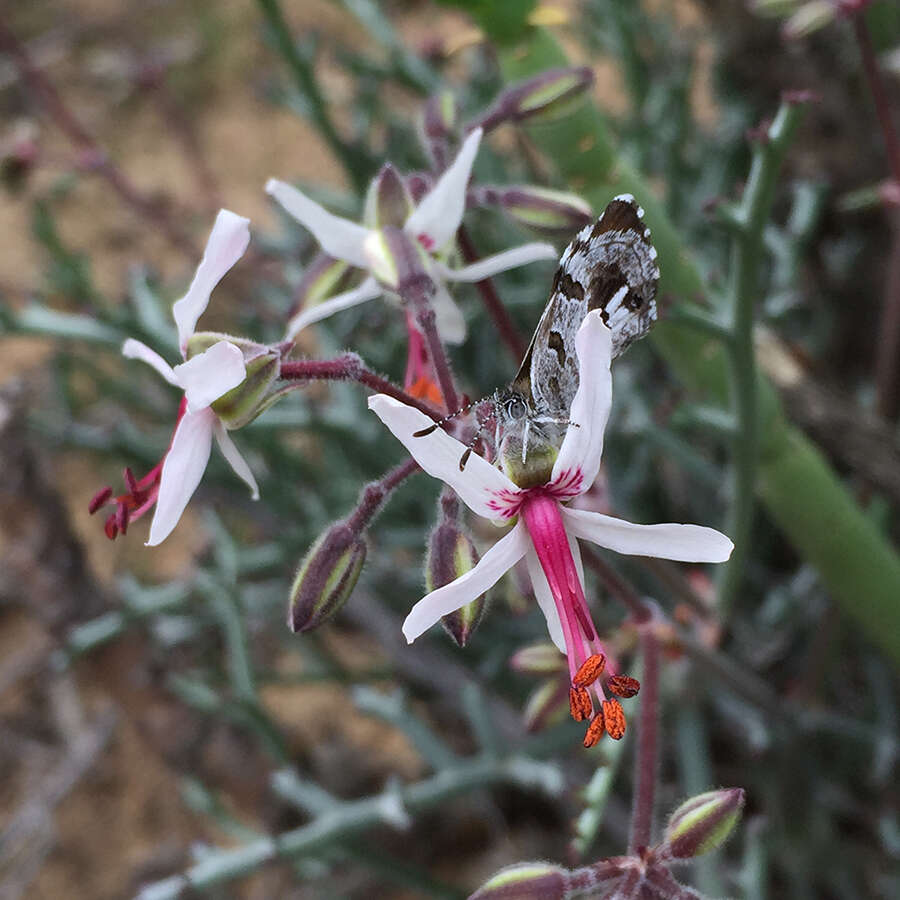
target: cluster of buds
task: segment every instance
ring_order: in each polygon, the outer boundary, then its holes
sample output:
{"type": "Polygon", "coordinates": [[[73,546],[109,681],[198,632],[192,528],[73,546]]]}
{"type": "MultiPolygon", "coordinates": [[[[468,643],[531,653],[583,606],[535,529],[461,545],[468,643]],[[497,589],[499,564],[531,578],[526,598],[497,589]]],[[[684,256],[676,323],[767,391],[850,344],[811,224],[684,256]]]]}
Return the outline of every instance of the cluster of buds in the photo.
{"type": "Polygon", "coordinates": [[[611,857],[581,868],[568,870],[548,862],[520,863],[501,870],[480,887],[468,900],[572,900],[577,897],[602,896],[634,900],[638,898],[652,898],[660,900],[700,900],[700,895],[679,883],[668,868],[672,863],[689,860],[719,848],[732,833],[740,817],[744,802],[744,791],[738,787],[708,792],[687,800],[674,811],[669,820],[661,844],[630,856],[611,857]]]}

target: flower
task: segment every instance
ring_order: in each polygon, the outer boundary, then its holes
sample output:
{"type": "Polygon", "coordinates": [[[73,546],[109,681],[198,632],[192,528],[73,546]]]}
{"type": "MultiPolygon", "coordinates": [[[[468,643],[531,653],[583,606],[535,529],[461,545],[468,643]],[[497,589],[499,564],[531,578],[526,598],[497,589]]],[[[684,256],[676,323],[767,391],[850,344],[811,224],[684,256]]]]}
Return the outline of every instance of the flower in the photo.
{"type": "Polygon", "coordinates": [[[378,227],[370,228],[332,214],[291,185],[273,178],[266,183],[266,191],[294,218],[311,231],[327,254],[370,272],[361,284],[313,307],[302,310],[289,321],[286,338],[292,340],[301,329],[338,311],[378,297],[386,290],[373,273],[378,261],[372,259],[371,248],[379,242],[370,240],[383,225],[402,225],[404,231],[424,248],[431,276],[437,289],[432,301],[441,338],[451,343],[461,343],[465,336],[465,322],[459,309],[444,285],[444,281],[476,282],[498,273],[537,260],[557,258],[556,250],[548,243],[530,243],[493,255],[463,268],[451,268],[442,260],[443,253],[461,224],[466,204],[466,189],[483,131],[478,127],[466,138],[456,158],[417,205],[413,204],[400,178],[390,166],[382,170],[372,187],[376,194],[383,185],[391,195],[393,209],[401,208],[405,215],[397,222],[377,222],[378,227]]]}
{"type": "Polygon", "coordinates": [[[482,457],[473,454],[462,471],[459,462],[465,446],[440,428],[418,438],[416,432],[429,431],[432,422],[423,413],[383,394],[370,397],[369,406],[406,447],[424,471],[450,485],[473,512],[490,520],[516,524],[483,555],[476,566],[454,581],[430,593],[413,606],[402,627],[410,643],[445,615],[472,601],[493,586],[503,574],[524,557],[537,600],[545,616],[552,641],[567,655],[570,684],[570,709],[576,721],[594,715],[585,744],[594,743],[605,731],[615,738],[624,734],[624,716],[617,700],[607,699],[600,682],[601,673],[614,692],[627,697],[636,692],[635,680],[604,670],[605,657],[585,599],[579,538],[620,553],[694,562],[721,562],[728,559],[734,546],[726,536],[708,527],[683,524],[636,525],[608,515],[567,507],[567,502],[591,488],[600,467],[604,432],[611,406],[611,336],[598,311],[588,313],[576,337],[580,381],[569,415],[570,421],[548,479],[538,486],[522,487],[482,457]],[[589,698],[591,688],[599,706],[589,698]]]}
{"type": "MultiPolygon", "coordinates": [[[[251,488],[253,499],[258,499],[258,488],[252,472],[228,434],[223,420],[213,407],[225,395],[246,383],[256,412],[265,404],[257,377],[263,374],[266,388],[275,376],[269,364],[280,357],[280,352],[247,341],[206,333],[195,335],[196,323],[208,304],[212,290],[245,252],[249,242],[249,220],[222,208],[218,214],[203,255],[187,293],[172,306],[183,362],[172,367],[150,347],[135,339],[126,339],[121,350],[126,357],[141,360],[153,367],[166,381],[184,391],[174,434],[164,460],[138,482],[127,469],[125,479],[130,492],[114,499],[118,511],[106,521],[107,536],[114,537],[156,503],[147,546],[157,546],[172,532],[199,483],[208,462],[213,437],[236,474],[251,488]]],[[[241,404],[227,402],[222,411],[230,428],[249,420],[246,410],[229,419],[224,409],[230,414],[241,404]]],[[[111,500],[112,491],[108,488],[98,493],[90,505],[91,513],[111,500]]]]}

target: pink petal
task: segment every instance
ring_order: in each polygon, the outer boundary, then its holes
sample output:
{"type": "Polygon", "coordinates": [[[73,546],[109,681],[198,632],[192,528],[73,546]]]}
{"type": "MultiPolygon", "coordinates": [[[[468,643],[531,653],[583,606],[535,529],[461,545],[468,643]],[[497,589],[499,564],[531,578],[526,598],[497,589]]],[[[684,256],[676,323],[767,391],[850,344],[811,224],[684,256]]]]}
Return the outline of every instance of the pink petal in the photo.
{"type": "Polygon", "coordinates": [[[522,245],[484,258],[473,264],[459,268],[452,268],[439,263],[439,271],[447,280],[471,283],[479,281],[505,271],[539,260],[558,260],[558,253],[552,245],[542,242],[535,242],[522,245]]]}
{"type": "Polygon", "coordinates": [[[374,278],[367,278],[359,286],[336,295],[322,302],[302,310],[290,320],[285,337],[286,340],[291,340],[304,328],[313,323],[326,318],[339,311],[355,306],[379,296],[383,291],[374,278]]]}
{"type": "Polygon", "coordinates": [[[359,268],[368,268],[368,263],[363,250],[363,243],[369,232],[365,227],[329,212],[323,207],[289,184],[275,179],[270,179],[267,183],[265,189],[288,213],[310,231],[326,253],[338,259],[344,260],[359,268]]]}
{"type": "Polygon", "coordinates": [[[231,466],[233,470],[250,488],[253,500],[259,500],[259,490],[254,476],[249,466],[220,420],[216,418],[214,425],[214,434],[221,452],[231,466]]]}
{"type": "Polygon", "coordinates": [[[506,512],[515,508],[521,491],[506,475],[476,454],[471,454],[463,471],[458,467],[466,447],[439,427],[427,436],[415,437],[414,433],[433,425],[432,420],[419,411],[383,394],[369,397],[369,406],[406,448],[424,470],[452,487],[471,510],[481,516],[492,519],[502,518],[506,512]]]}
{"type": "Polygon", "coordinates": [[[175,367],[174,372],[180,385],[185,392],[188,413],[198,412],[241,383],[246,378],[246,370],[242,351],[236,346],[227,341],[219,341],[202,353],[175,367]]]}
{"type": "Polygon", "coordinates": [[[444,616],[457,610],[478,597],[490,588],[525,555],[528,548],[528,536],[522,524],[518,522],[512,530],[489,549],[482,557],[476,566],[454,581],[432,592],[415,604],[403,624],[403,633],[410,644],[444,616]]]}
{"type": "Polygon", "coordinates": [[[159,354],[143,343],[137,340],[129,338],[123,343],[122,352],[126,358],[142,360],[156,370],[162,377],[172,385],[180,387],[178,379],[173,369],[159,354]]]}
{"type": "Polygon", "coordinates": [[[249,220],[223,208],[218,214],[206,246],[203,257],[197,269],[193,280],[186,294],[173,305],[173,314],[178,332],[179,346],[184,354],[188,339],[194,332],[198,319],[207,307],[212,290],[245,252],[250,239],[249,220]]]}
{"type": "Polygon", "coordinates": [[[577,493],[583,493],[589,489],[596,478],[600,468],[605,430],[612,402],[612,383],[610,370],[611,354],[611,333],[602,320],[600,309],[588,313],[579,329],[575,340],[579,366],[579,385],[569,413],[570,422],[552,472],[551,483],[563,482],[577,473],[581,479],[576,487],[577,493]]]}
{"type": "Polygon", "coordinates": [[[727,536],[709,527],[687,524],[665,524],[641,525],[593,512],[566,508],[563,515],[567,530],[578,537],[591,541],[602,547],[624,554],[645,556],[687,562],[701,562],[716,563],[726,561],[730,556],[734,546],[727,536]]]}
{"type": "Polygon", "coordinates": [[[201,479],[209,458],[214,425],[217,420],[215,414],[207,409],[196,413],[185,412],[178,424],[169,450],[163,464],[157,503],[150,530],[147,546],[157,546],[173,531],[201,479]]]}
{"type": "Polygon", "coordinates": [[[467,137],[454,161],[425,196],[407,220],[403,228],[410,236],[421,241],[429,252],[438,251],[452,238],[461,223],[465,209],[466,189],[482,135],[482,129],[477,128],[467,137]]]}

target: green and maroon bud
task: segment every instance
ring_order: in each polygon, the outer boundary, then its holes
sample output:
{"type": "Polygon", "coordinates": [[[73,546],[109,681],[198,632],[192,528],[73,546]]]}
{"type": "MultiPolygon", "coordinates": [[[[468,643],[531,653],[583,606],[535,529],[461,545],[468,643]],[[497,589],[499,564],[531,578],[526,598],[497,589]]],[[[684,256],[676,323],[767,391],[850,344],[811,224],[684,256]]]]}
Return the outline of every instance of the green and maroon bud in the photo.
{"type": "Polygon", "coordinates": [[[346,261],[336,259],[320,251],[306,268],[294,292],[294,302],[290,312],[291,319],[300,311],[317,305],[338,292],[350,270],[350,266],[346,261]]]}
{"type": "Polygon", "coordinates": [[[729,837],[740,817],[746,794],[740,787],[707,792],[689,799],[683,803],[672,813],[666,828],[664,841],[660,851],[663,855],[678,859],[692,858],[716,849],[729,837]]]}
{"type": "Polygon", "coordinates": [[[508,867],[498,872],[469,897],[469,900],[565,900],[568,894],[569,876],[566,870],[550,863],[542,862],[523,862],[508,867]]]}
{"type": "Polygon", "coordinates": [[[568,107],[570,101],[576,98],[593,83],[593,73],[590,67],[564,67],[549,70],[513,85],[502,92],[491,107],[477,120],[469,125],[470,129],[481,126],[486,133],[504,122],[512,121],[517,122],[539,115],[560,114],[568,107]]]}
{"type": "Polygon", "coordinates": [[[366,558],[366,541],[343,520],[333,525],[316,540],[299,566],[291,588],[287,624],[294,633],[314,630],[334,616],[348,599],[357,582],[366,558]]]}
{"type": "Polygon", "coordinates": [[[481,187],[470,192],[473,203],[480,205],[497,205],[519,224],[551,236],[568,235],[595,220],[590,205],[576,194],[528,185],[505,188],[481,187]]]}
{"type": "Polygon", "coordinates": [[[414,208],[412,198],[403,180],[392,164],[386,163],[371,182],[366,199],[364,215],[364,221],[368,228],[374,229],[390,226],[401,229],[414,208]]]}
{"type": "MultiPolygon", "coordinates": [[[[429,539],[425,570],[426,590],[430,592],[454,581],[472,569],[478,562],[479,558],[471,539],[462,529],[459,502],[451,493],[445,491],[440,500],[442,520],[432,533],[429,539]]],[[[442,617],[441,622],[444,628],[458,646],[464,647],[483,618],[487,606],[486,596],[482,595],[454,612],[442,617]]]]}
{"type": "Polygon", "coordinates": [[[455,97],[451,92],[445,90],[432,95],[424,104],[420,121],[420,134],[422,142],[436,169],[441,171],[447,167],[450,159],[449,145],[456,139],[459,128],[459,107],[455,97]]]}
{"type": "Polygon", "coordinates": [[[521,648],[510,658],[510,665],[514,670],[523,674],[538,675],[546,675],[564,672],[566,668],[566,658],[555,645],[549,642],[541,642],[521,648]]]}
{"type": "Polygon", "coordinates": [[[785,22],[782,30],[785,37],[789,39],[802,39],[830,24],[836,19],[839,11],[837,4],[830,0],[811,0],[798,8],[785,22]]]}
{"type": "Polygon", "coordinates": [[[537,732],[562,721],[569,712],[568,691],[567,683],[563,679],[557,678],[550,678],[544,682],[532,692],[525,704],[522,716],[526,729],[530,732],[537,732]]]}
{"type": "Polygon", "coordinates": [[[208,332],[196,332],[188,340],[185,359],[190,359],[222,341],[226,341],[242,351],[246,374],[242,382],[209,405],[229,431],[238,429],[252,421],[291,388],[287,384],[277,384],[281,368],[282,358],[290,349],[290,343],[266,345],[220,333],[208,332]]]}

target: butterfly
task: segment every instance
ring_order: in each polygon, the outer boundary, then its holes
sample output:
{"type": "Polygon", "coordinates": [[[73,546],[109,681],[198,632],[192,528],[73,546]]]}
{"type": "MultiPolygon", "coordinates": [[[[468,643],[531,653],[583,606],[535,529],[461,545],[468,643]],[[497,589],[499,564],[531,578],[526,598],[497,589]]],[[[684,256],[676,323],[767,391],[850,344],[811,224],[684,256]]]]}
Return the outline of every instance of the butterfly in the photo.
{"type": "MultiPolygon", "coordinates": [[[[489,398],[496,426],[495,449],[503,442],[503,457],[518,453],[524,467],[529,454],[529,441],[535,451],[542,446],[557,449],[568,424],[568,413],[578,387],[579,369],[574,338],[587,313],[598,308],[611,334],[613,359],[619,355],[634,341],[646,335],[658,316],[655,299],[659,276],[657,252],[650,240],[650,231],[643,222],[643,211],[631,194],[621,194],[612,199],[596,222],[583,228],[563,252],[553,282],[550,297],[513,382],[489,398]]],[[[459,465],[462,469],[481,431],[480,427],[459,465]]]]}

